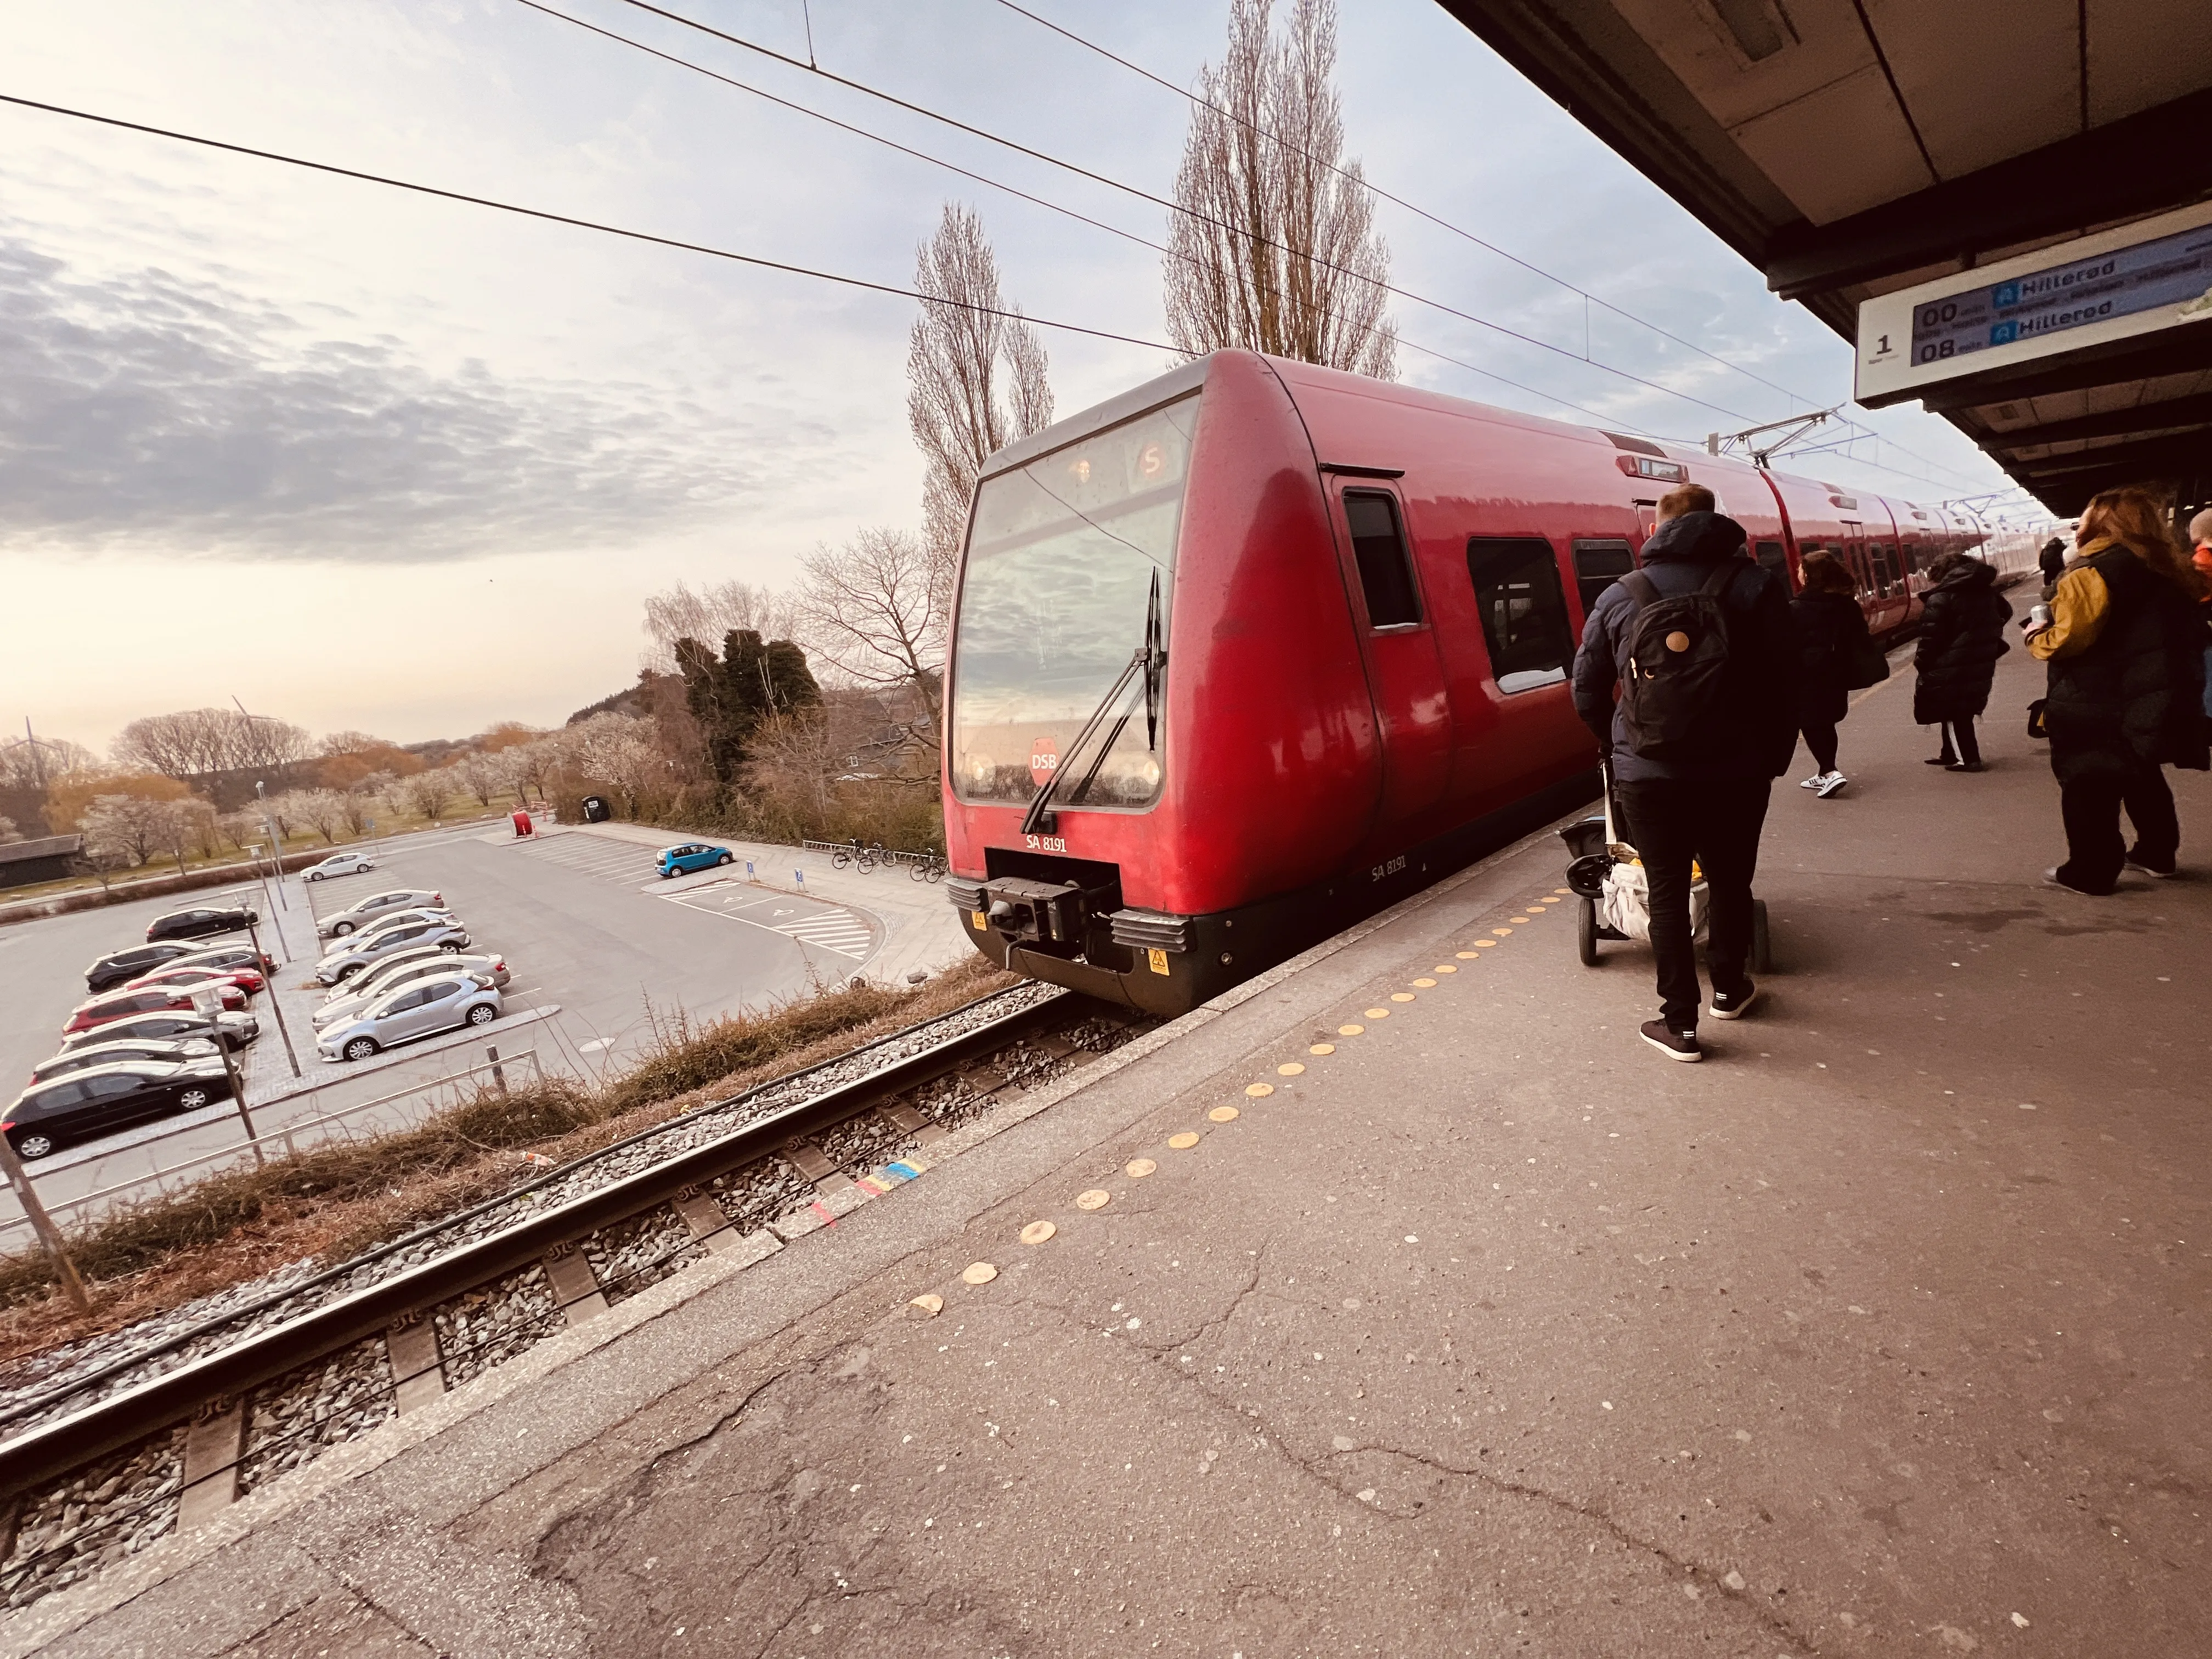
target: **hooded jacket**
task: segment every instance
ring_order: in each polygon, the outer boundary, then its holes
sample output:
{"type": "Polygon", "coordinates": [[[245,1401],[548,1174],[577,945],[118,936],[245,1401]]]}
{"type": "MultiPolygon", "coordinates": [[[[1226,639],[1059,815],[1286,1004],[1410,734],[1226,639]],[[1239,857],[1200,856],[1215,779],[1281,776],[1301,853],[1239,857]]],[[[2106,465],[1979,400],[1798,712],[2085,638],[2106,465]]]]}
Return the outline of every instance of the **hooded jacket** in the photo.
{"type": "Polygon", "coordinates": [[[1981,714],[1988,705],[1996,660],[2010,647],[2004,633],[2012,618],[2010,604],[1996,590],[1996,569],[1978,559],[1955,562],[1925,595],[1921,630],[1915,654],[1914,720],[1922,725],[1964,720],[1981,714]]]}
{"type": "Polygon", "coordinates": [[[2092,544],[2063,576],[2052,603],[2053,623],[2029,640],[2030,654],[2049,664],[2049,686],[2045,708],[2054,773],[2062,785],[2098,778],[2124,779],[2146,765],[2172,764],[2200,771],[2212,765],[2202,705],[2205,670],[2205,623],[2196,598],[2145,563],[2129,546],[2116,540],[2092,544]]]}
{"type": "Polygon", "coordinates": [[[1601,593],[1588,617],[1573,671],[1573,696],[1577,713],[1611,757],[1616,781],[1771,780],[1786,769],[1796,741],[1799,653],[1784,585],[1746,556],[1746,532],[1736,521],[1716,513],[1691,513],[1661,525],[1643,545],[1641,566],[1662,598],[1697,592],[1719,562],[1739,567],[1719,596],[1729,625],[1729,664],[1717,697],[1705,716],[1695,757],[1662,761],[1638,755],[1630,749],[1614,695],[1625,674],[1637,607],[1632,595],[1617,581],[1601,593]]]}
{"type": "Polygon", "coordinates": [[[1802,673],[1799,693],[1799,713],[1802,720],[1839,721],[1847,716],[1852,661],[1871,637],[1863,609],[1856,599],[1825,590],[1808,589],[1790,601],[1789,610],[1796,634],[1802,673]]]}

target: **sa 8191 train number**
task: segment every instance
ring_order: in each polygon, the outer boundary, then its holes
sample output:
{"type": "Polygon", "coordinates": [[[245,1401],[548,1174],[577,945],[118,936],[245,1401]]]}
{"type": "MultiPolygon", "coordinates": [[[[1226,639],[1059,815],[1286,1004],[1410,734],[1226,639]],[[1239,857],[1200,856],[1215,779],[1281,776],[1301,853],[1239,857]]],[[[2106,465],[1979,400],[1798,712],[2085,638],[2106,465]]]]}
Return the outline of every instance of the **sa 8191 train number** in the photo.
{"type": "Polygon", "coordinates": [[[1030,834],[1024,836],[1027,849],[1064,854],[1068,850],[1066,837],[1030,834]]]}
{"type": "Polygon", "coordinates": [[[1370,867],[1370,880],[1378,882],[1404,869],[1407,862],[1407,855],[1400,855],[1384,863],[1370,867]]]}

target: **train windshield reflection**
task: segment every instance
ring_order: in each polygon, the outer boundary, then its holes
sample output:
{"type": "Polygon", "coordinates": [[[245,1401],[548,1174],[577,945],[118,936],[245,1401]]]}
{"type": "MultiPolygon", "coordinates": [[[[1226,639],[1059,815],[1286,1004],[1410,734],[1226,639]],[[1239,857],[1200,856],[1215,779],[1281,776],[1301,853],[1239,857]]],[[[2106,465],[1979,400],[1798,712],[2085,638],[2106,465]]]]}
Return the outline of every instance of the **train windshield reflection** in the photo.
{"type": "Polygon", "coordinates": [[[1195,395],[983,482],[978,493],[954,641],[951,709],[951,780],[961,799],[1024,805],[1066,759],[1090,780],[1076,800],[1076,778],[1061,787],[1055,806],[1142,808],[1158,799],[1164,773],[1164,709],[1157,746],[1148,748],[1141,684],[1133,686],[1134,712],[1100,756],[1094,738],[1079,758],[1064,752],[1143,642],[1154,573],[1158,572],[1164,638],[1189,452],[1200,404],[1195,395]]]}

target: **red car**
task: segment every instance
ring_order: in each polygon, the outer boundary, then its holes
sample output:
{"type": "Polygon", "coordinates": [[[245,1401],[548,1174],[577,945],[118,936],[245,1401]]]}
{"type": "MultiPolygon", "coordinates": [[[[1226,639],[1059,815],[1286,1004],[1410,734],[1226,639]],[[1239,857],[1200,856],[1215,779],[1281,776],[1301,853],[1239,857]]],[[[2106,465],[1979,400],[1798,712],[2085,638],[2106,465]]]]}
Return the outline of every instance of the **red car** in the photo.
{"type": "Polygon", "coordinates": [[[250,966],[217,967],[202,964],[175,965],[172,964],[130,980],[124,988],[135,989],[155,986],[168,986],[188,989],[203,983],[220,981],[235,984],[249,996],[258,994],[266,988],[265,974],[250,966]]]}
{"type": "MultiPolygon", "coordinates": [[[[191,1012],[195,1006],[191,993],[173,987],[157,986],[116,992],[83,1002],[74,1011],[62,1030],[64,1036],[150,1012],[191,1012]]],[[[227,1011],[242,1011],[247,1005],[246,993],[233,984],[221,986],[222,1006],[227,1011]]]]}

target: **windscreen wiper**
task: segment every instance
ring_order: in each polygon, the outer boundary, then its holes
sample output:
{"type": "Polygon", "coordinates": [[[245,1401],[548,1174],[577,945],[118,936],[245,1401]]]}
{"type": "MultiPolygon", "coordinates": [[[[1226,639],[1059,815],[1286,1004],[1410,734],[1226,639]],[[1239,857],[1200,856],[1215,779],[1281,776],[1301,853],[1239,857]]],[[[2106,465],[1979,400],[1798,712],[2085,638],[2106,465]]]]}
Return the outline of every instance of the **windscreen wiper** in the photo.
{"type": "MultiPolygon", "coordinates": [[[[1149,749],[1157,746],[1158,698],[1165,653],[1160,647],[1159,574],[1156,569],[1152,580],[1144,643],[1136,650],[1061,757],[1071,763],[1081,751],[1120,699],[1133,676],[1143,675],[1149,749]]],[[[1034,795],[1020,827],[1024,836],[1036,834],[1046,823],[1051,801],[1064,771],[1057,767],[1034,795]]],[[[1069,798],[1072,803],[1079,800],[1091,787],[1131,715],[1125,712],[1115,723],[1091,765],[1069,798]]]]}

